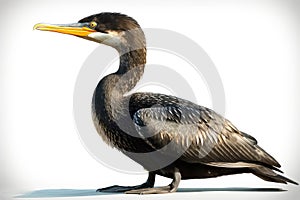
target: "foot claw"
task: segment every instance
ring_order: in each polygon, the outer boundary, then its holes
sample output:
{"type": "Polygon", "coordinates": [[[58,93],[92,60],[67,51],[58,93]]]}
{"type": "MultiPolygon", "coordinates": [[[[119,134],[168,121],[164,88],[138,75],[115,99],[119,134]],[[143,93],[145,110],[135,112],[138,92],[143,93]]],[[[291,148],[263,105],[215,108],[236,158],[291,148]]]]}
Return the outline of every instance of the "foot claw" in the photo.
{"type": "Polygon", "coordinates": [[[126,193],[128,191],[137,190],[149,187],[149,185],[148,185],[144,183],[144,184],[139,185],[135,186],[121,186],[117,185],[111,186],[104,188],[100,188],[96,190],[96,192],[100,192],[117,193],[124,192],[126,193]]]}
{"type": "Polygon", "coordinates": [[[128,190],[130,190],[131,187],[123,186],[114,185],[112,186],[107,187],[103,188],[100,188],[95,191],[98,192],[111,192],[113,193],[124,192],[128,190]]]}

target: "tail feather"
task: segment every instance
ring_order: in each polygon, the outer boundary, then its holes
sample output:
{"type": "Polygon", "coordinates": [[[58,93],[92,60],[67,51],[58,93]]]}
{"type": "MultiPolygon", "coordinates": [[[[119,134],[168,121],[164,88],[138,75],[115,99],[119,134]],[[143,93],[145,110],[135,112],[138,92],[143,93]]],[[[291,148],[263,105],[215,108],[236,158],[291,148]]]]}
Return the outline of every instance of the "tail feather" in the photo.
{"type": "Polygon", "coordinates": [[[297,185],[298,185],[298,183],[294,181],[276,173],[270,169],[266,167],[262,166],[256,166],[258,167],[250,168],[250,169],[253,174],[266,181],[276,182],[281,183],[288,184],[286,183],[291,183],[297,185]]]}

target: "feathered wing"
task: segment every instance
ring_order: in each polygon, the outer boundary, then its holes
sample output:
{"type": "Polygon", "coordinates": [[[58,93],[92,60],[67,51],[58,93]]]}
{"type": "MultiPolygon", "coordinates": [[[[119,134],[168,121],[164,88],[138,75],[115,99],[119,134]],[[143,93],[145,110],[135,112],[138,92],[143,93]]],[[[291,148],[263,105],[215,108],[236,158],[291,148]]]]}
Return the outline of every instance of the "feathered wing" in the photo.
{"type": "MultiPolygon", "coordinates": [[[[268,181],[268,177],[263,177],[261,171],[267,171],[273,176],[277,174],[270,169],[281,171],[275,167],[280,167],[280,165],[276,160],[257,145],[257,141],[251,136],[238,130],[232,123],[210,109],[200,106],[188,101],[175,97],[159,94],[136,93],[131,96],[130,105],[140,105],[140,107],[132,106],[130,110],[132,117],[141,136],[146,137],[148,141],[154,148],[159,149],[165,145],[172,144],[170,148],[165,153],[171,156],[177,153],[181,160],[190,163],[201,163],[218,167],[239,168],[245,167],[253,169],[253,173],[262,178],[268,181]]],[[[293,182],[286,178],[275,181],[278,182],[293,182]]]]}
{"type": "MultiPolygon", "coordinates": [[[[272,166],[280,167],[279,163],[273,158],[259,147],[255,139],[249,135],[242,133],[227,120],[213,111],[207,108],[199,106],[188,101],[169,96],[166,99],[166,95],[152,95],[144,95],[144,98],[136,98],[140,101],[147,102],[152,102],[153,105],[137,109],[133,115],[134,121],[138,127],[142,127],[139,131],[142,136],[146,136],[161,137],[154,141],[160,141],[165,144],[169,143],[173,139],[178,143],[175,145],[182,147],[185,151],[181,158],[187,162],[200,162],[205,163],[228,162],[233,163],[238,162],[263,163],[272,166]],[[157,101],[152,101],[154,97],[157,101]]],[[[161,145],[153,143],[154,147],[156,145],[161,145]]]]}

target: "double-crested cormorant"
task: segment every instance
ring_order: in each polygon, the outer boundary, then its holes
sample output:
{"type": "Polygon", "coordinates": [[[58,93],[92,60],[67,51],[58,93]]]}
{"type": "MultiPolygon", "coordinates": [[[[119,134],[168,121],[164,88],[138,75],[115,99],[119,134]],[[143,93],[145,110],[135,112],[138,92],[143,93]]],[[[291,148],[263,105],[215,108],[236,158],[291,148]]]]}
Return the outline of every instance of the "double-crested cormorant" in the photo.
{"type": "Polygon", "coordinates": [[[181,179],[188,179],[207,178],[240,173],[251,173],[267,181],[282,183],[297,183],[273,171],[279,171],[280,164],[271,156],[258,146],[256,139],[249,135],[240,131],[229,121],[210,109],[195,104],[187,100],[162,94],[148,93],[136,93],[128,95],[127,93],[133,89],[143,74],[146,61],[146,47],[145,36],[138,23],[133,19],[123,14],[115,13],[100,13],[82,19],[77,23],[66,25],[35,24],[34,29],[68,34],[108,45],[116,49],[120,55],[120,63],[118,71],[103,78],[98,84],[94,92],[92,103],[92,111],[94,123],[99,134],[106,143],[116,148],[143,166],[149,173],[147,181],[141,185],[133,186],[115,186],[99,189],[97,191],[110,192],[121,192],[142,194],[175,192],[181,179]],[[155,174],[174,179],[168,186],[154,188],[155,174]]]}

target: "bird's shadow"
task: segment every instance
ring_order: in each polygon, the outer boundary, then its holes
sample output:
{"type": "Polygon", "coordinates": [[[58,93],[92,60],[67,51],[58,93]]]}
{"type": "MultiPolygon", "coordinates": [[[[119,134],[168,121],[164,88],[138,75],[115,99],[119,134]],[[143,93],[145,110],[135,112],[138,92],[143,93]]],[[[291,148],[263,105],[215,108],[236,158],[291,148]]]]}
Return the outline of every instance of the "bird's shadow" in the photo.
{"type": "MultiPolygon", "coordinates": [[[[93,189],[45,189],[43,190],[38,190],[15,196],[15,198],[39,198],[60,197],[72,197],[89,196],[106,195],[119,194],[123,194],[121,193],[115,193],[97,192],[93,189]]],[[[230,187],[226,188],[179,188],[177,192],[181,193],[198,192],[280,192],[287,191],[280,188],[257,188],[237,187],[230,187]]]]}

